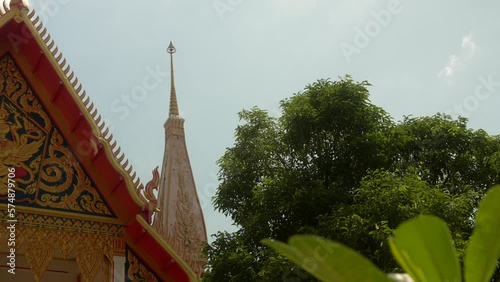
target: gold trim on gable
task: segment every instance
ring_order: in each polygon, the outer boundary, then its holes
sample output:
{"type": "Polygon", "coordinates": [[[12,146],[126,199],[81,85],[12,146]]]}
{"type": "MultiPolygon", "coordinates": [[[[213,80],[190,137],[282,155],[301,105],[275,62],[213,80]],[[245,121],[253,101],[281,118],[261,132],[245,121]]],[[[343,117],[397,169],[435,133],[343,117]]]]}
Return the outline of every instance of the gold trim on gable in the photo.
{"type": "MultiPolygon", "coordinates": [[[[16,205],[16,212],[26,213],[38,215],[42,215],[72,219],[76,219],[80,220],[119,225],[123,225],[123,222],[116,218],[101,217],[92,215],[73,213],[47,209],[43,209],[16,205]]],[[[0,204],[0,211],[6,211],[8,207],[7,204],[0,204]]]]}
{"type": "Polygon", "coordinates": [[[34,11],[33,10],[28,13],[24,11],[19,11],[22,20],[26,25],[27,29],[33,34],[33,38],[37,41],[53,68],[58,74],[62,82],[69,91],[84,116],[89,123],[93,130],[93,134],[102,146],[105,151],[109,161],[120,174],[122,176],[130,194],[138,206],[143,206],[147,203],[137,194],[137,189],[143,189],[143,185],[133,168],[125,158],[123,153],[106,126],[100,115],[89,98],[68,64],[62,54],[55,45],[49,34],[34,11]]]}
{"type": "MultiPolygon", "coordinates": [[[[21,211],[16,211],[14,220],[16,220],[15,224],[21,226],[28,226],[35,227],[47,230],[61,230],[71,232],[79,232],[83,234],[89,234],[104,235],[119,238],[123,238],[124,226],[120,224],[98,222],[75,218],[71,218],[41,214],[34,214],[21,211]]],[[[10,225],[12,219],[7,211],[0,211],[1,218],[0,220],[0,224],[10,225]]]]}
{"type": "Polygon", "coordinates": [[[195,282],[199,281],[196,276],[193,270],[189,266],[177,253],[160,235],[160,234],[139,215],[136,215],[136,219],[142,226],[145,230],[147,232],[163,247],[182,268],[186,273],[189,277],[190,281],[195,282]]]}

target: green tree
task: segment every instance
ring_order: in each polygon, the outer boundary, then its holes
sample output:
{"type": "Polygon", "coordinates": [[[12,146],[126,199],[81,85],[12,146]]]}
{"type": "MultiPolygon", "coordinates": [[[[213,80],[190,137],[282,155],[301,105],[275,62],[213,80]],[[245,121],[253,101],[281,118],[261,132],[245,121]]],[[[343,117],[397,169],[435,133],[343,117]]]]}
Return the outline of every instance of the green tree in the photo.
{"type": "Polygon", "coordinates": [[[369,102],[368,82],[356,82],[347,76],[336,81],[320,80],[308,86],[304,90],[281,102],[282,114],[280,118],[272,118],[263,110],[254,108],[240,112],[239,117],[244,122],[235,129],[235,145],[228,149],[219,161],[220,171],[219,175],[220,185],[214,200],[215,207],[231,218],[240,229],[232,234],[218,232],[213,243],[206,249],[210,268],[204,281],[316,281],[282,257],[260,243],[263,238],[270,238],[285,241],[293,234],[312,234],[330,238],[362,252],[384,271],[392,271],[397,267],[387,246],[387,238],[400,223],[420,213],[437,215],[448,222],[460,254],[474,226],[471,218],[482,194],[498,180],[500,167],[500,137],[489,136],[485,131],[466,128],[466,119],[455,120],[443,115],[420,118],[407,117],[397,124],[384,110],[369,102]]]}
{"type": "Polygon", "coordinates": [[[333,208],[330,214],[320,216],[319,233],[326,237],[352,246],[356,246],[360,252],[388,272],[395,272],[399,271],[397,264],[394,260],[388,245],[388,238],[402,221],[416,216],[420,214],[430,214],[438,216],[448,222],[453,234],[455,244],[459,250],[459,255],[462,256],[466,246],[466,242],[472,231],[474,224],[472,217],[477,201],[478,193],[470,189],[453,195],[424,181],[415,170],[409,170],[402,174],[383,170],[371,172],[362,181],[354,196],[354,204],[343,204],[333,208]]]}
{"type": "Polygon", "coordinates": [[[462,269],[454,244],[450,230],[444,221],[434,216],[420,215],[399,225],[388,240],[392,254],[407,274],[384,274],[369,260],[354,250],[336,242],[312,235],[297,235],[290,238],[288,244],[274,240],[264,239],[262,243],[272,248],[292,261],[322,281],[326,282],[375,281],[381,282],[400,281],[407,281],[409,275],[415,282],[444,281],[491,282],[500,257],[500,240],[498,240],[500,215],[500,186],[496,186],[489,189],[476,210],[475,215],[474,230],[467,246],[462,269]]]}

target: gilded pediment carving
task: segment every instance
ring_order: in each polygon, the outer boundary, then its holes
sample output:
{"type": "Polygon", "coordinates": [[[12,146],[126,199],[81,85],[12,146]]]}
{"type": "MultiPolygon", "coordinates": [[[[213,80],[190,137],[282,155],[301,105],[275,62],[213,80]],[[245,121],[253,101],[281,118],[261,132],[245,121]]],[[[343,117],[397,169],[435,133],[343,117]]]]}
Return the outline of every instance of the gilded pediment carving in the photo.
{"type": "MultiPolygon", "coordinates": [[[[61,130],[55,124],[22,73],[9,53],[0,58],[0,177],[5,184],[9,168],[16,168],[16,205],[75,213],[111,217],[116,217],[106,203],[78,160],[77,153],[69,145],[63,137],[61,130]]],[[[3,185],[0,189],[0,203],[7,203],[7,188],[3,185]]]]}

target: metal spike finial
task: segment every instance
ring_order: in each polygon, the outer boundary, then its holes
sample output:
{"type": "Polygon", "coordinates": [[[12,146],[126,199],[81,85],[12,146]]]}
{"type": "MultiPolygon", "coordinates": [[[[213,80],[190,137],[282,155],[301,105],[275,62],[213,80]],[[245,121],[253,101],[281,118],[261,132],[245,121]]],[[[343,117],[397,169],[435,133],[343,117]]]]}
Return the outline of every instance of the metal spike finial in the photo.
{"type": "Polygon", "coordinates": [[[175,53],[176,49],[173,45],[171,41],[167,49],[167,51],[170,55],[171,71],[171,87],[170,100],[169,111],[169,115],[172,115],[179,116],[179,112],[176,95],[174,79],[173,57],[173,53],[175,53]]]}
{"type": "Polygon", "coordinates": [[[171,40],[170,43],[167,49],[167,52],[171,54],[175,53],[176,51],[176,49],[173,44],[171,40]]]}

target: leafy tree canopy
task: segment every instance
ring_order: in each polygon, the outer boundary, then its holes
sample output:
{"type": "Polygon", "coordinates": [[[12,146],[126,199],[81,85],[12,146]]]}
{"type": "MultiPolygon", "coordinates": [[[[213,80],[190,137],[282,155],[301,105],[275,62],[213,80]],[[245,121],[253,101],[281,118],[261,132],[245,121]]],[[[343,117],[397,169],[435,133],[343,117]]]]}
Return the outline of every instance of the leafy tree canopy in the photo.
{"type": "Polygon", "coordinates": [[[489,136],[484,130],[473,130],[467,127],[467,120],[463,118],[456,119],[440,114],[429,117],[407,117],[395,123],[389,114],[369,101],[368,82],[356,82],[347,76],[336,81],[321,80],[306,86],[305,90],[281,102],[282,115],[279,119],[269,116],[266,111],[256,108],[240,111],[239,116],[243,123],[236,128],[234,146],[228,149],[218,162],[220,186],[214,199],[215,207],[231,218],[240,229],[234,233],[217,233],[213,243],[205,249],[209,260],[209,270],[204,281],[315,281],[313,278],[273,251],[259,243],[263,238],[270,238],[285,241],[294,234],[313,234],[332,239],[360,251],[384,271],[394,271],[397,267],[387,244],[388,237],[400,223],[421,213],[439,216],[448,223],[459,253],[462,254],[474,225],[473,217],[479,201],[487,188],[498,182],[500,175],[500,136],[489,136]]]}

